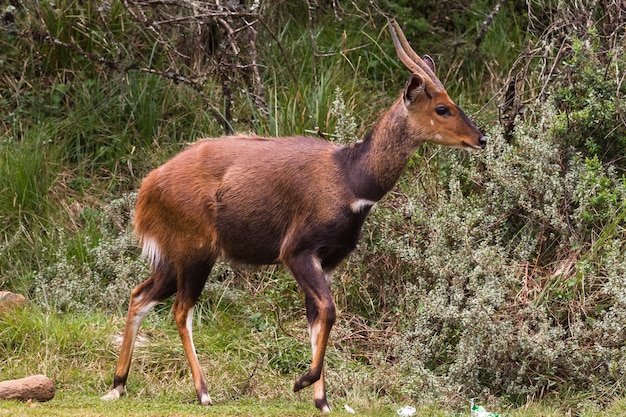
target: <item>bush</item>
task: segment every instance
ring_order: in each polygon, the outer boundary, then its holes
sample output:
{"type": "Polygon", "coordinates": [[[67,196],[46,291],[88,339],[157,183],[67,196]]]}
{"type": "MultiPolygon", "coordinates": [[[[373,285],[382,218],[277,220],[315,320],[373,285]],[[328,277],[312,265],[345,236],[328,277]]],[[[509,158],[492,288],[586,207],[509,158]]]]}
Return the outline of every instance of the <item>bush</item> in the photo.
{"type": "Polygon", "coordinates": [[[599,158],[605,163],[612,163],[624,170],[626,166],[623,156],[623,151],[626,146],[626,121],[624,103],[626,92],[626,85],[620,77],[626,69],[623,46],[614,48],[608,53],[601,49],[596,34],[592,31],[588,40],[575,39],[572,43],[572,56],[565,60],[559,74],[553,98],[559,112],[555,128],[557,137],[589,156],[599,158]]]}
{"type": "Polygon", "coordinates": [[[52,257],[52,262],[37,273],[34,282],[34,296],[38,303],[44,307],[56,312],[93,312],[96,308],[111,311],[123,311],[128,302],[130,291],[137,285],[148,277],[149,271],[147,264],[139,257],[130,221],[137,193],[131,193],[112,201],[100,211],[92,210],[84,210],[82,214],[85,228],[83,233],[72,237],[62,229],[58,231],[59,238],[57,247],[52,257]]]}
{"type": "Polygon", "coordinates": [[[393,341],[400,366],[410,377],[405,393],[423,399],[423,393],[455,399],[492,395],[504,395],[524,399],[557,389],[588,390],[590,386],[600,391],[619,384],[626,358],[621,348],[626,342],[626,334],[620,330],[626,327],[626,310],[621,290],[626,283],[625,241],[618,232],[625,220],[626,184],[611,170],[578,154],[565,161],[566,152],[553,133],[552,124],[558,111],[547,103],[540,108],[537,119],[520,124],[514,134],[515,145],[508,144],[500,129],[491,129],[487,151],[463,163],[455,153],[444,156],[453,160],[443,188],[436,200],[424,200],[418,193],[409,195],[412,229],[417,231],[419,238],[384,236],[385,249],[396,253],[410,266],[402,269],[411,273],[404,278],[404,295],[400,302],[404,332],[393,341]]]}

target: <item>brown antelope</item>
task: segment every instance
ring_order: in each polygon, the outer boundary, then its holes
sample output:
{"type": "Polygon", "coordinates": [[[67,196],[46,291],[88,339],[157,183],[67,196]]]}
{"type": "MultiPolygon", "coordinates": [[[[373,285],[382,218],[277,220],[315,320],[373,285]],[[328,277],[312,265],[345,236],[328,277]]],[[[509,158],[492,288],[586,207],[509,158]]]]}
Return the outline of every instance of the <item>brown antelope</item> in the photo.
{"type": "Polygon", "coordinates": [[[123,338],[112,390],[102,399],[115,399],[124,393],[135,339],[142,320],[155,305],[176,292],[173,313],[191,371],[198,399],[202,405],[210,405],[211,401],[192,339],[192,318],[194,306],[217,259],[221,258],[249,264],[282,264],[290,270],[304,293],[312,356],[310,369],[294,383],[293,391],[312,385],[315,405],[321,410],[330,411],[326,396],[324,377],[324,358],[330,331],[336,319],[336,310],[329,286],[332,272],[356,246],[363,223],[371,208],[393,187],[416,148],[424,141],[468,150],[483,149],[487,143],[485,137],[452,100],[435,74],[434,62],[427,56],[420,58],[410,47],[398,24],[394,21],[389,27],[398,56],[411,73],[403,93],[375,125],[363,141],[347,147],[310,137],[269,138],[252,136],[236,136],[198,141],[149,174],[144,180],[139,193],[134,222],[135,230],[152,271],[150,277],[132,291],[123,338]]]}

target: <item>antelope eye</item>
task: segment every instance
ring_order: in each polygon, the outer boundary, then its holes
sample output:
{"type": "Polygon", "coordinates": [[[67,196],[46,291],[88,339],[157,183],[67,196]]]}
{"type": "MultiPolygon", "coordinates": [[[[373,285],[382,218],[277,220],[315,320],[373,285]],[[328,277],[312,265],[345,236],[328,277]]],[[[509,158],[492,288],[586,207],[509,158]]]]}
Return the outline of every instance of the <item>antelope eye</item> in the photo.
{"type": "Polygon", "coordinates": [[[435,107],[435,111],[438,115],[443,116],[449,116],[450,114],[450,110],[446,107],[442,105],[435,107]]]}

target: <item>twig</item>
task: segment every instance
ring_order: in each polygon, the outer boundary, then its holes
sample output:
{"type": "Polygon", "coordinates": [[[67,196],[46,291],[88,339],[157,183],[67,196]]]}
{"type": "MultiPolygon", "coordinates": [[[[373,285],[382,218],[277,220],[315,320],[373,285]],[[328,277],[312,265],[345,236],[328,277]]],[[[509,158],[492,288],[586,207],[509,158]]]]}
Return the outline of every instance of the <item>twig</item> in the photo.
{"type": "Polygon", "coordinates": [[[314,51],[315,56],[318,57],[327,57],[339,55],[345,55],[345,53],[350,52],[351,52],[371,46],[371,45],[372,44],[369,43],[350,48],[344,49],[340,51],[332,52],[319,53],[314,51]]]}
{"type": "Polygon", "coordinates": [[[249,35],[248,39],[250,47],[250,52],[252,68],[252,72],[254,80],[256,87],[256,95],[260,100],[263,96],[263,87],[259,71],[258,69],[257,58],[258,55],[256,47],[256,39],[257,33],[252,26],[253,25],[248,24],[249,30],[249,35]]]}
{"type": "Polygon", "coordinates": [[[234,31],[230,25],[221,17],[216,19],[224,28],[226,30],[228,39],[234,55],[238,55],[239,53],[239,49],[238,49],[233,35],[234,31]]]}
{"type": "Polygon", "coordinates": [[[313,29],[313,16],[312,11],[315,10],[311,4],[309,0],[306,0],[307,5],[308,19],[308,28],[311,40],[312,47],[314,55],[313,58],[313,64],[314,82],[315,86],[318,86],[317,63],[317,44],[313,29]]]}
{"type": "MultiPolygon", "coordinates": [[[[156,37],[156,41],[163,45],[168,45],[167,41],[163,39],[161,34],[156,28],[155,22],[147,18],[145,14],[139,5],[136,5],[139,12],[135,12],[129,5],[128,0],[124,0],[123,2],[126,9],[129,14],[138,22],[142,24],[145,28],[154,33],[156,37]]],[[[166,48],[168,54],[171,54],[170,48],[166,48]]],[[[171,55],[169,57],[171,62],[173,60],[171,55]]]]}
{"type": "Polygon", "coordinates": [[[483,22],[481,26],[477,37],[475,41],[475,51],[479,48],[495,16],[499,11],[505,0],[499,0],[492,10],[483,22]]]}
{"type": "Polygon", "coordinates": [[[130,6],[128,2],[128,0],[124,0],[123,2],[125,7],[128,12],[135,20],[144,24],[144,26],[156,33],[158,36],[158,33],[154,27],[153,26],[151,22],[150,23],[140,7],[138,7],[140,13],[136,13],[130,6]]]}
{"type": "Polygon", "coordinates": [[[512,76],[508,81],[503,103],[500,107],[501,113],[501,120],[504,125],[504,136],[508,143],[512,138],[512,133],[515,126],[515,119],[519,112],[519,106],[516,106],[517,90],[517,76],[512,76]]]}
{"type": "Polygon", "coordinates": [[[275,310],[276,317],[277,323],[278,328],[286,335],[291,338],[296,339],[296,338],[293,334],[289,332],[283,327],[282,322],[280,316],[280,307],[277,307],[275,310]]]}
{"type": "Polygon", "coordinates": [[[151,22],[152,25],[163,25],[167,24],[176,23],[206,18],[214,19],[218,18],[233,17],[240,17],[244,18],[249,17],[257,17],[257,14],[253,13],[245,12],[204,12],[198,13],[188,16],[181,16],[171,17],[167,19],[163,20],[155,21],[151,22]]]}
{"type": "Polygon", "coordinates": [[[274,40],[276,43],[283,57],[289,73],[293,81],[297,84],[298,80],[292,67],[289,59],[280,41],[276,35],[267,24],[264,20],[259,17],[258,20],[263,26],[274,40]]]}

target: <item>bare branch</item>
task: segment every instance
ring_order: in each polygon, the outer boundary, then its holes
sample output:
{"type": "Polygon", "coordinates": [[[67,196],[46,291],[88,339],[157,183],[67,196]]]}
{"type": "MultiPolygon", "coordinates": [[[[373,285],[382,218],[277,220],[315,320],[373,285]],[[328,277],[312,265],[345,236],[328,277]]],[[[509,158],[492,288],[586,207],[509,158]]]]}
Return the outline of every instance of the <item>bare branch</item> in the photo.
{"type": "Polygon", "coordinates": [[[260,22],[276,43],[283,57],[288,70],[293,81],[297,83],[297,78],[291,64],[290,60],[287,55],[280,41],[276,35],[267,24],[264,20],[259,17],[258,21],[260,22]]]}
{"type": "MultiPolygon", "coordinates": [[[[231,124],[216,107],[212,105],[209,99],[203,92],[203,85],[194,79],[194,77],[188,77],[174,71],[166,71],[158,70],[136,64],[123,64],[122,62],[109,59],[86,51],[76,44],[62,41],[53,36],[48,31],[41,40],[56,46],[65,48],[91,61],[101,65],[106,68],[123,73],[135,71],[156,75],[174,82],[186,85],[194,89],[201,97],[206,108],[213,116],[221,124],[225,131],[234,131],[231,124]]],[[[18,33],[17,36],[31,36],[24,33],[18,33]]]]}
{"type": "Polygon", "coordinates": [[[483,22],[479,30],[478,35],[475,41],[475,49],[477,50],[480,46],[495,16],[499,11],[502,5],[504,4],[505,0],[499,0],[492,10],[483,22]]]}

